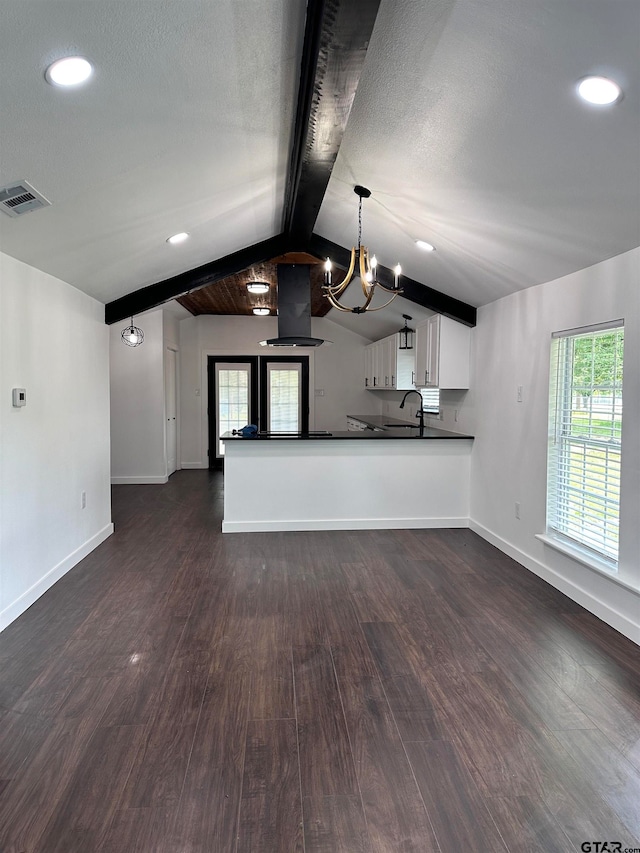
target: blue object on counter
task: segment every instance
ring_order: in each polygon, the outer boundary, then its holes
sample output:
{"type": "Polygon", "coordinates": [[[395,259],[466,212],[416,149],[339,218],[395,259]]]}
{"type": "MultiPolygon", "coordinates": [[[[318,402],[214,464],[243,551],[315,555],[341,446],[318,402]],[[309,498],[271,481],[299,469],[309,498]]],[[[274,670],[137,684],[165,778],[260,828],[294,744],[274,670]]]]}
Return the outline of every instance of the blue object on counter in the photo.
{"type": "Polygon", "coordinates": [[[245,437],[253,437],[257,435],[258,431],[258,426],[250,424],[238,430],[232,430],[232,435],[239,435],[245,437]]]}

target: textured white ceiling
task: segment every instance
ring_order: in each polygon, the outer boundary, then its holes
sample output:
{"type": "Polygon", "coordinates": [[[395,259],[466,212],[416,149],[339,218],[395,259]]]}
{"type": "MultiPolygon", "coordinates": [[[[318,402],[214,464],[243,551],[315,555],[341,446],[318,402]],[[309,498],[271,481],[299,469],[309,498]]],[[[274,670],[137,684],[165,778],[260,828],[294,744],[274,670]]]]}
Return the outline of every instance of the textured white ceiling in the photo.
{"type": "Polygon", "coordinates": [[[351,190],[356,182],[373,190],[363,209],[363,240],[389,267],[400,260],[407,275],[477,307],[522,288],[553,279],[629,249],[640,243],[640,2],[634,0],[506,0],[383,0],[343,143],[316,226],[318,234],[340,243],[357,234],[357,198],[351,190]],[[608,73],[624,86],[625,98],[609,109],[590,107],[575,97],[575,81],[591,73],[608,73]],[[437,251],[426,255],[413,242],[420,238],[435,244],[437,251]]]}
{"type": "Polygon", "coordinates": [[[0,106],[0,185],[24,177],[52,202],[51,207],[14,220],[0,216],[0,249],[51,273],[106,302],[138,288],[192,268],[279,233],[304,28],[304,5],[297,0],[26,0],[0,0],[0,106]],[[46,84],[43,72],[51,60],[77,51],[95,63],[95,76],[89,85],[70,92],[46,84]],[[176,248],[164,243],[168,235],[187,230],[192,239],[176,248]]]}
{"type": "MultiPolygon", "coordinates": [[[[345,136],[315,231],[347,247],[356,239],[357,201],[351,187],[361,182],[374,192],[364,206],[364,240],[387,266],[400,260],[407,275],[471,304],[482,305],[505,294],[584,267],[638,245],[640,230],[640,1],[633,0],[383,0],[345,136]],[[609,109],[587,107],[574,96],[575,81],[593,71],[615,75],[626,91],[622,102],[609,109]],[[427,256],[414,246],[416,237],[434,242],[438,251],[427,256]]],[[[12,220],[0,214],[0,248],[106,302],[279,233],[303,37],[305,2],[293,0],[0,0],[0,184],[24,177],[52,202],[52,207],[12,220]],[[47,85],[43,75],[49,61],[72,52],[84,54],[96,64],[95,79],[85,88],[64,92],[47,85]],[[165,237],[186,229],[193,239],[177,247],[167,246],[165,237]]],[[[348,318],[330,313],[336,321],[384,325],[383,314],[348,318]]]]}

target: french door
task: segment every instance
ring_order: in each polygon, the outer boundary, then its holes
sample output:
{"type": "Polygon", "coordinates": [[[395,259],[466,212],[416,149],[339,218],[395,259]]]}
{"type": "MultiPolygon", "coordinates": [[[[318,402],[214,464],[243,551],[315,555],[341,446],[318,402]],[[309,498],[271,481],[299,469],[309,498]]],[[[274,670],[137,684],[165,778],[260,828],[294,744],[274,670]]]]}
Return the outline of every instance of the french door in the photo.
{"type": "Polygon", "coordinates": [[[208,361],[208,413],[209,435],[209,467],[221,467],[224,456],[224,443],[220,438],[225,432],[241,428],[248,424],[256,424],[261,431],[291,433],[309,431],[309,356],[277,356],[265,357],[243,356],[209,356],[208,361]]]}
{"type": "Polygon", "coordinates": [[[309,363],[308,356],[301,357],[287,356],[260,357],[260,414],[261,430],[269,432],[305,432],[309,430],[309,363]]]}

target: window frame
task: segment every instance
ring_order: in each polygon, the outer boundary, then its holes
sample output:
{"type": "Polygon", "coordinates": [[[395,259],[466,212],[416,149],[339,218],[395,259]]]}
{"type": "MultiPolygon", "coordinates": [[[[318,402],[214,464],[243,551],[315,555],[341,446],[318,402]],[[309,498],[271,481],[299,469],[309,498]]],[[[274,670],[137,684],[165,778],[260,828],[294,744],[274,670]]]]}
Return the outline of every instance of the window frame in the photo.
{"type": "Polygon", "coordinates": [[[618,319],[601,323],[552,333],[549,392],[549,430],[547,456],[546,517],[545,534],[539,538],[582,563],[610,574],[617,573],[619,556],[620,482],[622,463],[623,374],[624,366],[624,319],[618,319]],[[595,381],[595,360],[592,356],[590,384],[576,382],[577,364],[576,341],[608,332],[622,332],[622,363],[620,370],[614,353],[612,384],[603,386],[595,381]],[[606,439],[597,432],[607,427],[598,423],[606,418],[593,418],[594,408],[592,401],[603,388],[611,387],[610,438],[606,439]],[[590,402],[585,433],[574,433],[575,414],[581,411],[575,405],[576,389],[581,389],[590,402]],[[602,527],[590,526],[589,520],[603,513],[602,527]]]}

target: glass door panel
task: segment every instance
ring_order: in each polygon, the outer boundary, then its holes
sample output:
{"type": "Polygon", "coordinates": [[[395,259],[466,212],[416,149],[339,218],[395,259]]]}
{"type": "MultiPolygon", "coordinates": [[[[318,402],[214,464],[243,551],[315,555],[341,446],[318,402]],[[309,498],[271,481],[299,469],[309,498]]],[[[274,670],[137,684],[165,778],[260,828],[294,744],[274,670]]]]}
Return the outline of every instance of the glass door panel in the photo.
{"type": "Polygon", "coordinates": [[[301,368],[300,364],[273,363],[267,362],[267,431],[272,432],[301,432],[301,413],[302,395],[301,368]]]}
{"type": "Polygon", "coordinates": [[[241,428],[250,423],[250,409],[251,363],[216,363],[215,369],[216,409],[217,434],[216,439],[216,457],[221,459],[224,455],[224,443],[219,437],[226,432],[241,428]]]}

